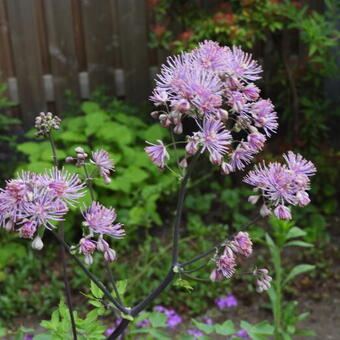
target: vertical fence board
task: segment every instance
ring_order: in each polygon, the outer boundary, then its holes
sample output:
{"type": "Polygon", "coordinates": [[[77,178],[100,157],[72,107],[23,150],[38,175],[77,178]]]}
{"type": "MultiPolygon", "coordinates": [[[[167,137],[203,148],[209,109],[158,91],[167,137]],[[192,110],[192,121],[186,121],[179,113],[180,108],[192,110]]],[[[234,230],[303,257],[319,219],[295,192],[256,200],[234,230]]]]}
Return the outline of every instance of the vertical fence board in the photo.
{"type": "Polygon", "coordinates": [[[45,8],[48,38],[48,43],[52,75],[53,73],[54,92],[57,110],[61,111],[65,109],[65,91],[69,89],[77,96],[79,96],[78,67],[76,52],[72,18],[71,4],[69,0],[60,0],[56,1],[52,0],[45,0],[44,4],[45,8]]]}
{"type": "Polygon", "coordinates": [[[87,57],[87,62],[90,86],[90,91],[95,90],[99,86],[105,84],[111,93],[113,93],[114,85],[114,69],[113,65],[114,61],[114,55],[113,32],[110,1],[97,1],[81,0],[82,14],[83,18],[84,30],[85,45],[87,57]]]}
{"type": "Polygon", "coordinates": [[[118,0],[119,20],[119,24],[121,41],[124,42],[121,47],[123,65],[125,76],[125,93],[127,98],[133,102],[137,103],[146,99],[150,93],[150,85],[147,34],[146,24],[145,1],[139,0],[118,0]]]}
{"type": "Polygon", "coordinates": [[[10,45],[8,27],[5,4],[4,0],[0,0],[0,82],[6,82],[8,77],[13,77],[13,67],[11,57],[10,45]]]}
{"type": "Polygon", "coordinates": [[[12,45],[14,62],[16,67],[16,73],[20,100],[23,116],[24,124],[32,124],[34,116],[37,112],[46,108],[43,85],[41,56],[39,52],[39,46],[37,26],[37,20],[33,0],[7,0],[6,3],[8,11],[8,19],[11,32],[11,41],[12,45]]]}

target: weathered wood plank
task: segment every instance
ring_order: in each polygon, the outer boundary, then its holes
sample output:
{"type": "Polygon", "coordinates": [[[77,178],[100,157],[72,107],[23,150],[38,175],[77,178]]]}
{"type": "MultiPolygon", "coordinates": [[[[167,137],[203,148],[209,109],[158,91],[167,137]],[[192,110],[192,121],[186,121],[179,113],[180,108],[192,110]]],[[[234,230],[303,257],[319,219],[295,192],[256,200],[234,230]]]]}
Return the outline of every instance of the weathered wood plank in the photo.
{"type": "Polygon", "coordinates": [[[139,0],[117,0],[119,15],[119,24],[120,38],[122,42],[121,49],[123,66],[125,77],[125,92],[126,98],[132,102],[137,103],[146,100],[150,93],[149,61],[148,57],[147,36],[147,29],[145,7],[145,1],[139,0]]]}
{"type": "Polygon", "coordinates": [[[38,38],[37,19],[33,0],[6,0],[6,4],[8,12],[8,19],[10,30],[11,41],[15,66],[18,88],[23,120],[25,124],[32,125],[36,113],[46,108],[44,93],[42,67],[42,63],[38,38]]]}
{"type": "Polygon", "coordinates": [[[11,51],[9,37],[9,30],[6,13],[5,2],[4,0],[0,0],[0,82],[5,82],[8,77],[13,77],[14,73],[12,61],[11,51]]]}
{"type": "Polygon", "coordinates": [[[65,91],[70,89],[78,98],[79,94],[78,66],[75,43],[75,37],[73,27],[73,20],[70,0],[61,0],[57,1],[51,0],[44,0],[46,22],[47,24],[48,45],[51,65],[51,72],[53,76],[54,92],[56,107],[59,112],[64,110],[66,102],[65,91]]]}
{"type": "Polygon", "coordinates": [[[85,47],[87,58],[87,66],[89,75],[90,91],[97,89],[100,85],[106,85],[110,92],[113,93],[114,89],[114,50],[113,31],[111,11],[111,5],[110,1],[97,1],[81,0],[81,5],[84,28],[85,47]]]}

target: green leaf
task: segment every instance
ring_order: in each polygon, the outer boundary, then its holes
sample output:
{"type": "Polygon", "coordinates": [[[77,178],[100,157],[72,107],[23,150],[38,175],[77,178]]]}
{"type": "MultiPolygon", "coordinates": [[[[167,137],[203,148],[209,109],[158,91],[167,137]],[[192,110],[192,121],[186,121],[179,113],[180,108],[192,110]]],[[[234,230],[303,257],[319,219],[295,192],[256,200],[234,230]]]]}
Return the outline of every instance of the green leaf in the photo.
{"type": "Polygon", "coordinates": [[[127,286],[128,282],[125,278],[125,280],[119,280],[116,285],[118,291],[121,296],[124,296],[127,286]]]}
{"type": "Polygon", "coordinates": [[[147,130],[142,130],[139,134],[140,137],[146,141],[152,142],[153,144],[156,140],[160,139],[162,139],[167,136],[168,136],[168,131],[164,128],[157,124],[155,124],[146,129],[147,130]]]}
{"type": "Polygon", "coordinates": [[[87,142],[87,137],[82,134],[72,131],[65,131],[59,135],[60,139],[61,139],[66,142],[79,143],[83,143],[87,142]]]}
{"type": "Polygon", "coordinates": [[[301,229],[298,227],[292,227],[288,232],[286,236],[286,239],[301,237],[306,235],[306,232],[301,229]]]}
{"type": "Polygon", "coordinates": [[[167,315],[164,313],[156,312],[154,312],[149,315],[149,320],[152,326],[152,327],[156,328],[165,327],[167,326],[166,319],[167,321],[167,315]]]}
{"type": "Polygon", "coordinates": [[[124,319],[131,321],[135,320],[133,319],[135,318],[131,315],[126,314],[122,313],[121,312],[121,317],[124,319]]]}
{"type": "Polygon", "coordinates": [[[42,333],[44,334],[39,334],[34,336],[33,339],[34,340],[52,340],[52,335],[51,335],[47,333],[42,333]]]}
{"type": "Polygon", "coordinates": [[[215,329],[216,333],[222,335],[227,336],[235,333],[236,331],[236,330],[232,321],[231,320],[227,320],[222,324],[217,324],[215,325],[215,329]]]}
{"type": "Polygon", "coordinates": [[[255,340],[264,340],[269,338],[267,336],[273,335],[274,329],[274,328],[268,321],[264,321],[254,325],[252,325],[244,321],[241,321],[240,326],[247,331],[251,338],[255,340]]]}
{"type": "Polygon", "coordinates": [[[291,270],[291,271],[286,277],[283,281],[282,285],[284,286],[285,285],[291,280],[296,277],[296,276],[306,272],[308,272],[315,269],[315,267],[314,265],[306,264],[301,264],[296,266],[291,270]]]}
{"type": "Polygon", "coordinates": [[[138,329],[130,331],[130,334],[147,334],[153,336],[153,339],[158,340],[170,340],[173,338],[168,337],[165,333],[159,330],[150,328],[143,327],[142,329],[138,329]]]}
{"type": "Polygon", "coordinates": [[[186,289],[186,290],[190,291],[194,289],[190,284],[189,281],[181,279],[177,279],[175,283],[174,282],[174,286],[186,289]]]}
{"type": "Polygon", "coordinates": [[[104,294],[100,288],[91,280],[90,287],[91,293],[92,293],[94,297],[99,299],[103,298],[104,294]]]}
{"type": "Polygon", "coordinates": [[[312,247],[314,246],[310,243],[308,243],[303,241],[295,240],[296,241],[291,241],[285,244],[285,247],[291,246],[308,247],[312,247]]]}
{"type": "Polygon", "coordinates": [[[215,330],[215,326],[213,325],[209,325],[205,323],[200,322],[196,321],[198,320],[192,319],[193,322],[199,330],[207,334],[211,334],[215,330]]]}

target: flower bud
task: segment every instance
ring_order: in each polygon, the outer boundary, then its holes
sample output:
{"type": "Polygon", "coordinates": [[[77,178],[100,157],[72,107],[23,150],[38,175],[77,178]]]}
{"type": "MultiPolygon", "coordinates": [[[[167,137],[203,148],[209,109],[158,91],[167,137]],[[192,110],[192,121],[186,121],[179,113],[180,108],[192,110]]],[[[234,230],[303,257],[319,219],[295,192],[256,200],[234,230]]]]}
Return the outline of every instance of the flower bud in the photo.
{"type": "Polygon", "coordinates": [[[174,133],[177,134],[181,134],[183,131],[183,125],[180,123],[174,127],[174,133]]]}
{"type": "Polygon", "coordinates": [[[266,204],[263,204],[260,210],[260,215],[263,217],[272,216],[272,211],[268,208],[266,204]]]}
{"type": "Polygon", "coordinates": [[[179,165],[182,169],[187,168],[188,164],[187,160],[188,159],[184,158],[180,161],[179,165]]]}
{"type": "Polygon", "coordinates": [[[108,250],[109,248],[110,250],[109,244],[101,237],[100,236],[97,242],[97,249],[102,252],[104,252],[108,250]]]}
{"type": "Polygon", "coordinates": [[[32,244],[31,245],[33,249],[40,250],[44,247],[44,245],[40,236],[36,236],[32,242],[32,244]]]}
{"type": "Polygon", "coordinates": [[[154,111],[150,113],[151,117],[155,119],[159,116],[159,111],[154,111]]]}
{"type": "Polygon", "coordinates": [[[221,167],[222,173],[226,175],[227,175],[234,171],[232,166],[231,164],[226,162],[222,162],[221,167]]]}
{"type": "Polygon", "coordinates": [[[214,269],[211,273],[210,276],[210,280],[213,282],[219,282],[223,279],[223,275],[222,274],[218,269],[214,269]]]}
{"type": "Polygon", "coordinates": [[[108,248],[110,249],[107,249],[104,253],[104,257],[107,262],[113,262],[116,258],[116,252],[112,249],[108,248]]]}
{"type": "Polygon", "coordinates": [[[93,258],[91,254],[86,254],[85,257],[85,261],[84,259],[85,264],[90,265],[93,263],[93,258]]]}
{"type": "Polygon", "coordinates": [[[251,195],[250,197],[249,195],[248,202],[250,202],[252,204],[256,204],[260,197],[259,195],[251,195]]]}
{"type": "Polygon", "coordinates": [[[75,150],[76,154],[77,153],[83,154],[84,153],[84,149],[81,147],[76,147],[75,150]]]}
{"type": "Polygon", "coordinates": [[[4,228],[7,232],[11,232],[14,228],[14,224],[15,225],[13,221],[12,220],[8,220],[5,225],[4,228]]]}
{"type": "Polygon", "coordinates": [[[72,157],[66,157],[65,162],[68,163],[72,163],[76,160],[72,157]]]}

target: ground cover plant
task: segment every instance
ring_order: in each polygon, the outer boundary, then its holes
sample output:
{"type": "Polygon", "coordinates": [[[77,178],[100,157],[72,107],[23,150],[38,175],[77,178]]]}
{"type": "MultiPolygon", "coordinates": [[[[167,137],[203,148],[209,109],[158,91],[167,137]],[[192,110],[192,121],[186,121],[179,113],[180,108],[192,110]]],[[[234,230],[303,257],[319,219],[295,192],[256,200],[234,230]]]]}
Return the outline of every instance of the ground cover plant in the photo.
{"type": "MultiPolygon", "coordinates": [[[[0,194],[1,208],[0,222],[5,231],[18,234],[21,238],[31,239],[32,249],[42,250],[48,233],[60,243],[61,259],[63,266],[66,305],[63,301],[48,321],[43,321],[41,325],[50,331],[34,338],[45,336],[55,339],[102,339],[104,329],[98,317],[109,310],[120,317],[119,323],[106,339],[116,339],[129,330],[127,326],[146,316],[139,315],[174,281],[174,285],[191,290],[190,280],[198,280],[218,282],[232,279],[237,273],[252,277],[257,292],[268,291],[272,279],[267,269],[252,265],[245,270],[246,260],[253,252],[253,243],[246,229],[261,218],[273,215],[282,220],[292,220],[291,206],[304,206],[309,204],[310,177],[316,173],[314,164],[291,151],[283,155],[284,162],[261,162],[245,175],[243,181],[254,189],[248,200],[253,205],[259,204],[258,215],[234,235],[224,234],[211,249],[198,249],[195,255],[189,259],[181,247],[181,237],[183,205],[187,187],[202,159],[207,156],[211,164],[224,175],[243,170],[263,148],[266,141],[278,128],[277,114],[271,101],[260,97],[260,89],[253,83],[260,78],[261,67],[249,54],[236,47],[224,47],[212,41],[205,41],[192,51],[168,59],[156,81],[156,87],[150,99],[158,110],[151,113],[169,133],[169,141],[158,140],[148,141],[145,151],[152,163],[162,171],[168,170],[180,184],[172,233],[170,260],[165,266],[168,270],[162,280],[152,285],[147,295],[127,305],[123,297],[128,288],[128,282],[133,273],[125,272],[125,279],[117,281],[111,273],[112,293],[91,271],[94,253],[100,256],[109,273],[112,264],[125,255],[116,253],[116,244],[129,237],[129,226],[121,223],[115,209],[102,202],[100,195],[95,193],[94,188],[101,181],[108,186],[115,182],[115,166],[109,153],[102,147],[87,148],[80,146],[60,152],[56,147],[55,137],[62,121],[51,113],[42,113],[36,117],[37,135],[45,138],[52,152],[53,167],[45,170],[46,163],[39,168],[21,172],[14,179],[9,180],[0,194]],[[94,307],[84,318],[73,311],[70,284],[66,268],[66,255],[70,256],[91,281],[91,294],[87,296],[94,307]],[[82,216],[74,222],[74,227],[79,228],[81,235],[74,245],[69,245],[64,223],[69,210],[79,208],[82,216]],[[193,133],[181,139],[184,120],[190,120],[196,126],[193,133]],[[60,166],[60,159],[65,159],[66,164],[73,164],[82,173],[74,172],[60,166]],[[202,269],[204,264],[206,278],[196,277],[194,273],[202,269]],[[198,267],[192,266],[200,261],[204,263],[198,267]],[[179,150],[179,145],[185,145],[184,150],[179,150]],[[88,193],[88,199],[79,202],[88,193]]],[[[152,329],[132,330],[130,334],[147,333],[149,338],[166,338],[166,334],[153,330],[175,315],[161,305],[155,314],[149,314],[152,329]]],[[[215,332],[222,335],[233,335],[236,331],[231,321],[220,325],[208,325],[194,321],[200,333],[196,330],[182,338],[194,338],[215,332]]],[[[254,326],[243,321],[241,325],[244,336],[236,333],[235,338],[247,336],[256,339],[265,339],[273,333],[273,327],[264,322],[254,326]]],[[[95,128],[90,125],[85,128],[84,135],[78,135],[76,130],[68,134],[72,141],[83,143],[97,130],[108,124],[106,114],[95,112],[101,118],[95,128]]],[[[115,142],[128,137],[111,122],[115,142]]],[[[92,103],[86,103],[89,111],[101,110],[92,103]]]]}

